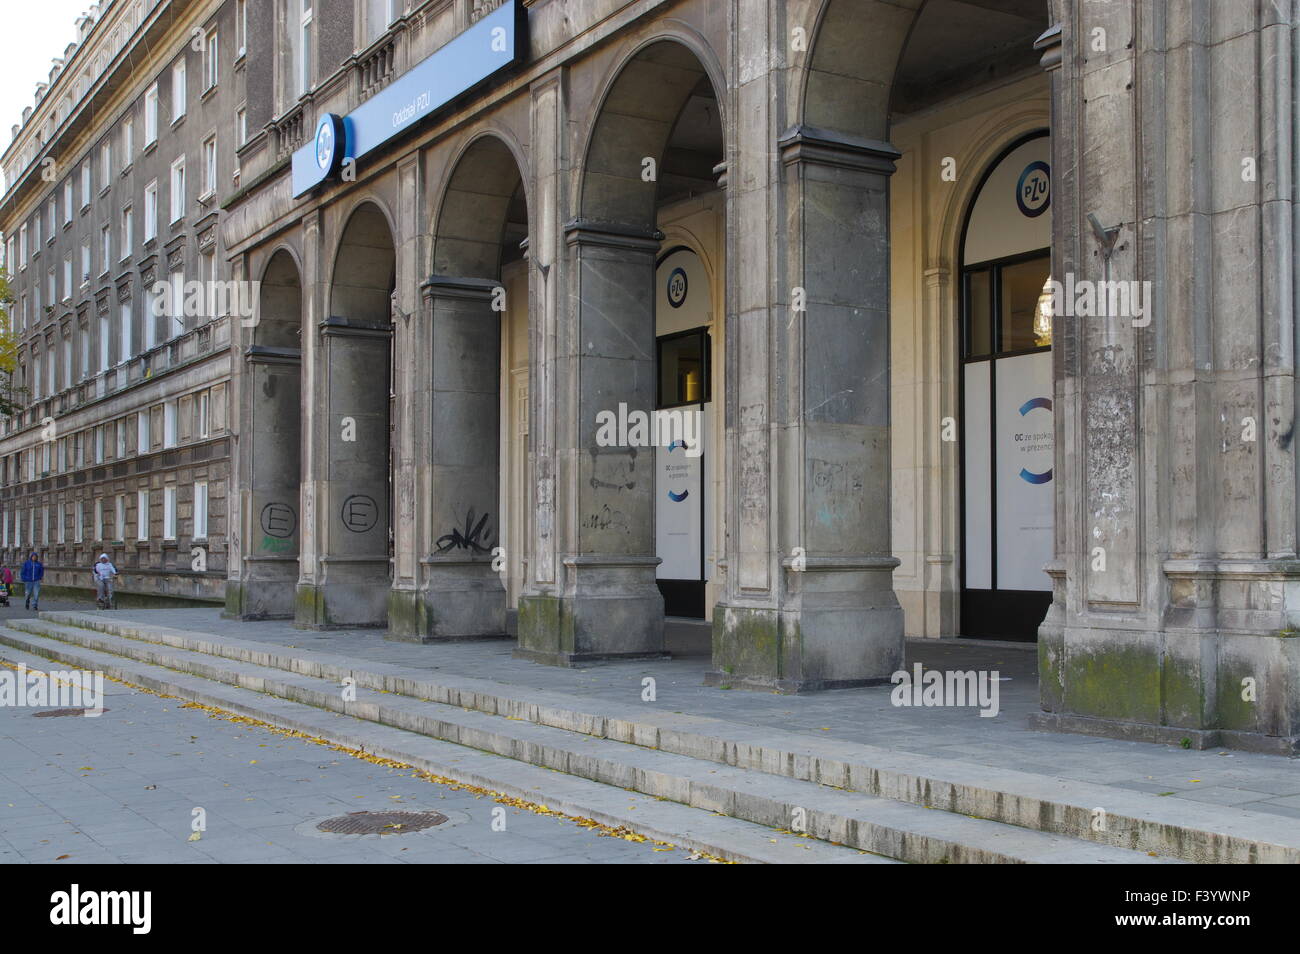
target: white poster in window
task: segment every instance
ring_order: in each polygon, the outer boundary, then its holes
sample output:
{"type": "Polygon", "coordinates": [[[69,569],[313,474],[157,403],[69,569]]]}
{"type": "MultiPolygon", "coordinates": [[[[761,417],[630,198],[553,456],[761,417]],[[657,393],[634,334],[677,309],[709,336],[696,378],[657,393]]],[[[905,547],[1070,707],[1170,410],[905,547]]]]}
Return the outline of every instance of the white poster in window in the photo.
{"type": "MultiPolygon", "coordinates": [[[[656,462],[655,492],[656,496],[656,553],[662,560],[657,569],[657,578],[668,580],[702,580],[703,529],[703,457],[698,448],[688,446],[684,439],[676,438],[668,446],[655,448],[656,462]]],[[[701,404],[674,409],[684,413],[700,414],[701,404]]],[[[701,427],[693,437],[699,441],[704,433],[701,427]]]]}
{"type": "Polygon", "coordinates": [[[990,361],[968,363],[964,370],[964,422],[963,445],[964,458],[965,586],[969,589],[992,589],[992,531],[989,388],[990,384],[990,361]]]}
{"type": "Polygon", "coordinates": [[[1043,568],[1053,558],[1054,426],[1051,352],[1042,352],[997,360],[996,373],[997,535],[997,585],[1000,590],[1048,591],[1052,586],[1043,568]]]}

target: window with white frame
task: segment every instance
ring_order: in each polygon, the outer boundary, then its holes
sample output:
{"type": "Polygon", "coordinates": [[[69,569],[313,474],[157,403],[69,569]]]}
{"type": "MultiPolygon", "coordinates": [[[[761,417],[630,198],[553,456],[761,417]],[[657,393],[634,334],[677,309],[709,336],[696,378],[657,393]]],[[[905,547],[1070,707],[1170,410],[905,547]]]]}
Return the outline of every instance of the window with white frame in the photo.
{"type": "Polygon", "coordinates": [[[105,425],[99,425],[94,428],[95,438],[95,464],[102,464],[105,459],[105,425]]]}
{"type": "Polygon", "coordinates": [[[105,540],[104,529],[104,502],[102,498],[96,498],[94,502],[94,510],[93,539],[98,542],[105,540]]]}
{"type": "Polygon", "coordinates": [[[147,242],[157,237],[158,217],[158,192],[157,181],[153,180],[146,187],[144,195],[144,240],[147,242]]]}
{"type": "Polygon", "coordinates": [[[83,209],[88,208],[91,202],[92,182],[92,177],[91,162],[88,160],[82,164],[80,171],[81,183],[81,205],[83,209]]]}
{"type": "Polygon", "coordinates": [[[291,43],[293,62],[292,73],[294,85],[292,90],[294,98],[299,98],[310,89],[312,69],[311,60],[311,27],[313,16],[313,0],[289,0],[290,9],[294,15],[290,17],[291,43]]]}
{"type": "Polygon", "coordinates": [[[104,372],[108,370],[110,353],[111,339],[110,319],[108,314],[104,313],[99,318],[99,336],[100,354],[99,371],[104,372]]]}
{"type": "Polygon", "coordinates": [[[50,517],[51,509],[48,505],[41,508],[42,530],[41,542],[48,546],[51,541],[50,530],[50,517]]]}
{"type": "Polygon", "coordinates": [[[201,439],[205,439],[209,437],[210,424],[210,392],[205,390],[198,397],[197,405],[198,409],[198,416],[197,437],[201,439]]]}
{"type": "Polygon", "coordinates": [[[63,338],[64,379],[70,387],[74,379],[72,339],[70,334],[63,338]]]}
{"type": "Polygon", "coordinates": [[[247,141],[247,117],[246,108],[240,107],[236,112],[236,148],[242,147],[247,141]]]}
{"type": "Polygon", "coordinates": [[[186,101],[186,62],[183,56],[173,67],[172,74],[172,122],[174,123],[185,115],[187,106],[186,101]]]}
{"type": "Polygon", "coordinates": [[[130,359],[134,353],[132,345],[133,337],[133,314],[131,305],[128,301],[120,306],[120,343],[119,362],[124,363],[130,359]]]}
{"type": "Polygon", "coordinates": [[[117,494],[115,504],[115,522],[113,539],[116,541],[124,541],[126,538],[126,494],[117,494]]]}
{"type": "Polygon", "coordinates": [[[66,256],[63,260],[63,299],[65,302],[71,299],[73,288],[73,268],[71,256],[66,256]]]}
{"type": "Polygon", "coordinates": [[[58,301],[57,278],[55,269],[52,264],[47,273],[48,298],[50,306],[54,306],[58,301]]]}
{"type": "Polygon", "coordinates": [[[141,411],[136,415],[137,419],[137,453],[142,455],[149,453],[151,447],[150,432],[150,415],[148,411],[141,411]]]}
{"type": "Polygon", "coordinates": [[[60,545],[66,543],[66,508],[61,500],[57,507],[57,540],[60,545]]]}
{"type": "Polygon", "coordinates": [[[57,203],[55,195],[51,195],[47,205],[48,221],[48,241],[52,243],[57,237],[57,203]]]}
{"type": "Polygon", "coordinates": [[[217,149],[215,136],[211,136],[203,142],[203,178],[202,191],[205,196],[215,193],[217,186],[217,149]]]}
{"type": "Polygon", "coordinates": [[[208,482],[195,482],[194,486],[193,513],[193,531],[192,538],[197,539],[206,539],[208,535],[208,482]]]}
{"type": "Polygon", "coordinates": [[[174,160],[171,166],[170,189],[170,221],[174,223],[180,220],[185,214],[185,157],[181,156],[174,160]]]}
{"type": "Polygon", "coordinates": [[[164,488],[163,536],[165,540],[176,540],[176,485],[169,485],[164,488]]]}
{"type": "Polygon", "coordinates": [[[72,178],[67,178],[64,183],[64,225],[72,223],[74,200],[74,188],[72,178]]]}
{"type": "Polygon", "coordinates": [[[157,84],[155,84],[146,92],[144,102],[145,124],[145,147],[157,141],[158,133],[159,98],[157,84]]]}
{"type": "Polygon", "coordinates": [[[213,89],[218,85],[219,77],[219,40],[218,31],[214,28],[207,33],[205,47],[204,80],[204,91],[213,89]]]}
{"type": "Polygon", "coordinates": [[[368,42],[372,42],[384,33],[388,27],[397,17],[398,0],[366,0],[367,38],[368,42]]]}
{"type": "Polygon", "coordinates": [[[27,264],[29,247],[28,242],[28,225],[24,223],[20,226],[19,233],[19,268],[25,268],[27,264]]]}
{"type": "Polygon", "coordinates": [[[100,149],[101,181],[101,190],[107,189],[110,184],[111,180],[112,159],[111,152],[111,141],[105,140],[100,149]]]}
{"type": "Polygon", "coordinates": [[[128,419],[124,417],[116,422],[115,434],[116,446],[116,458],[120,460],[127,456],[127,425],[128,419]]]}
{"type": "Polygon", "coordinates": [[[122,128],[123,166],[124,169],[132,164],[133,159],[134,141],[134,124],[133,117],[128,115],[124,120],[122,128]]]}
{"type": "Polygon", "coordinates": [[[124,208],[121,214],[121,259],[125,261],[130,255],[133,242],[133,209],[129,206],[124,208]]]}
{"type": "Polygon", "coordinates": [[[81,273],[80,278],[83,285],[88,283],[90,279],[92,270],[91,247],[89,240],[86,240],[81,243],[81,273]]]}
{"type": "Polygon", "coordinates": [[[74,526],[75,542],[80,543],[84,542],[84,501],[78,500],[74,502],[74,526]]]}
{"type": "Polygon", "coordinates": [[[102,266],[101,273],[106,275],[109,271],[111,266],[111,226],[105,223],[100,230],[101,254],[102,266]]]}
{"type": "Polygon", "coordinates": [[[163,444],[164,448],[171,448],[177,445],[177,405],[176,400],[164,402],[164,439],[163,444]]]}
{"type": "Polygon", "coordinates": [[[149,538],[149,491],[145,489],[137,490],[137,541],[146,542],[149,538]]]}
{"type": "Polygon", "coordinates": [[[236,58],[245,56],[247,45],[247,0],[237,0],[235,18],[236,40],[236,58]]]}

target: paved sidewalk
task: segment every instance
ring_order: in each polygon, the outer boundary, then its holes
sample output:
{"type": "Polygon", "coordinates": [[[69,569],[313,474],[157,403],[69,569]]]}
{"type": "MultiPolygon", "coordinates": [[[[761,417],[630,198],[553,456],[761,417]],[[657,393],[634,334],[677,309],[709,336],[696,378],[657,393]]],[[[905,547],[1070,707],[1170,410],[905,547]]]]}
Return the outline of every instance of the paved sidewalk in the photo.
{"type": "Polygon", "coordinates": [[[241,622],[222,619],[217,611],[204,609],[118,610],[116,618],[381,662],[619,703],[640,702],[646,675],[656,680],[656,702],[643,704],[698,715],[950,759],[1300,818],[1300,759],[1217,749],[1198,751],[1162,745],[1029,730],[1026,718],[1038,708],[1036,651],[1032,645],[989,645],[974,641],[908,641],[908,666],[920,661],[926,668],[1000,671],[1000,714],[982,718],[976,708],[912,708],[892,706],[890,686],[793,696],[705,687],[702,683],[710,662],[704,658],[602,664],[574,670],[548,667],[512,658],[513,640],[486,640],[424,645],[385,641],[378,630],[320,632],[294,629],[288,621],[241,622]]]}
{"type": "MultiPolygon", "coordinates": [[[[372,863],[483,863],[692,864],[688,849],[659,850],[652,844],[599,835],[569,819],[498,804],[492,798],[413,777],[410,771],[382,767],[304,740],[285,737],[263,728],[210,717],[203,711],[112,683],[105,683],[105,713],[98,718],[71,717],[35,718],[32,709],[0,707],[0,863],[372,863]],[[327,835],[314,830],[316,821],[360,811],[437,811],[449,821],[423,832],[362,836],[327,835]],[[193,808],[206,811],[206,831],[190,842],[193,808]],[[502,809],[506,830],[493,830],[493,810],[502,809]]],[[[630,804],[650,799],[628,792],[630,804]]]]}

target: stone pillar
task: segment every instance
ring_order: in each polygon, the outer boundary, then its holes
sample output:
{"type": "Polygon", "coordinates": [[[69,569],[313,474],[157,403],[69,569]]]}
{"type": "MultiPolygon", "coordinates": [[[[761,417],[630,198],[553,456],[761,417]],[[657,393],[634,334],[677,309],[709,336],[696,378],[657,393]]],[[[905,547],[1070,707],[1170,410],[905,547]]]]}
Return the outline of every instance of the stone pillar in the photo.
{"type": "Polygon", "coordinates": [[[313,628],[385,625],[390,584],[389,551],[389,434],[388,419],[391,329],[333,316],[321,322],[318,374],[323,416],[314,430],[326,453],[322,468],[324,479],[317,482],[316,503],[319,509],[316,580],[299,585],[296,624],[313,628]]]}
{"type": "Polygon", "coordinates": [[[597,415],[604,410],[618,414],[620,406],[652,413],[656,404],[654,274],[659,237],[642,229],[572,221],[566,229],[573,328],[558,341],[558,361],[571,387],[553,393],[559,419],[555,439],[556,497],[569,503],[560,519],[562,579],[555,593],[529,593],[520,598],[518,655],[559,666],[590,659],[651,656],[663,653],[663,602],[657,586],[653,515],[654,448],[596,445],[597,415]]]}
{"type": "Polygon", "coordinates": [[[390,638],[426,641],[439,638],[505,634],[505,588],[493,565],[500,534],[498,504],[500,420],[500,314],[493,306],[499,282],[468,278],[434,277],[422,284],[423,320],[429,324],[431,354],[415,363],[423,375],[418,388],[430,431],[416,442],[427,449],[420,466],[426,473],[419,485],[429,507],[428,530],[421,535],[420,584],[414,593],[394,590],[389,609],[390,638]]]}
{"type": "Polygon", "coordinates": [[[239,504],[241,549],[238,577],[227,588],[227,615],[242,619],[293,618],[298,568],[300,465],[301,350],[253,345],[246,348],[241,393],[246,406],[241,436],[239,504]]]}
{"type": "Polygon", "coordinates": [[[1286,753],[1300,751],[1300,566],[1296,558],[1293,81],[1292,5],[1170,4],[1152,14],[1135,0],[1099,5],[1065,0],[1057,55],[1045,36],[1045,66],[1054,64],[1054,277],[1087,283],[1133,283],[1144,304],[1084,313],[1077,300],[1056,318],[1058,507],[1054,605],[1040,632],[1041,726],[1204,747],[1230,745],[1286,753]],[[1097,28],[1105,30],[1105,50],[1089,46],[1097,28]],[[1088,214],[1109,234],[1096,235],[1088,214]]]}
{"type": "MultiPolygon", "coordinates": [[[[785,271],[778,282],[766,281],[761,270],[740,279],[770,289],[774,299],[732,320],[739,338],[734,368],[728,367],[728,409],[740,411],[732,453],[739,485],[734,494],[740,539],[726,599],[715,611],[713,662],[708,683],[796,692],[885,682],[903,662],[903,617],[890,577],[898,562],[890,553],[889,285],[888,180],[899,153],[887,144],[799,126],[779,138],[783,178],[777,183],[786,212],[785,271]],[[759,370],[766,363],[778,370],[774,380],[759,370]]],[[[765,229],[767,196],[741,197],[738,230],[765,229]]]]}

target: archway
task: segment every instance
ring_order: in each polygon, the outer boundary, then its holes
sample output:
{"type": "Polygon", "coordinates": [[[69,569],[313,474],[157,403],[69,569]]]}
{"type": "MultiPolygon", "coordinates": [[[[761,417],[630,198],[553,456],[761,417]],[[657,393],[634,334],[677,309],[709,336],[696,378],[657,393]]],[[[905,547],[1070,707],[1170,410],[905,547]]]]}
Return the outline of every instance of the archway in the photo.
{"type": "Polygon", "coordinates": [[[325,457],[319,461],[316,493],[318,545],[315,581],[300,585],[297,621],[308,626],[378,626],[386,624],[392,542],[391,532],[390,387],[392,368],[392,295],[396,286],[394,241],[388,219],[376,204],[367,201],[352,212],[342,233],[334,263],[325,319],[320,323],[317,365],[319,418],[314,432],[325,457]]]}
{"type": "Polygon", "coordinates": [[[301,377],[302,290],[298,266],[291,254],[282,247],[271,256],[259,284],[256,317],[251,343],[244,353],[246,385],[242,390],[243,420],[240,457],[244,552],[241,580],[227,596],[228,612],[245,619],[293,617],[300,537],[301,423],[302,406],[301,377]]]}

